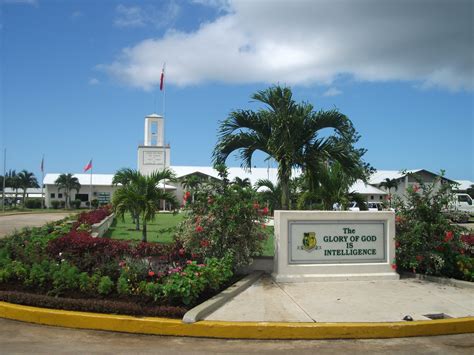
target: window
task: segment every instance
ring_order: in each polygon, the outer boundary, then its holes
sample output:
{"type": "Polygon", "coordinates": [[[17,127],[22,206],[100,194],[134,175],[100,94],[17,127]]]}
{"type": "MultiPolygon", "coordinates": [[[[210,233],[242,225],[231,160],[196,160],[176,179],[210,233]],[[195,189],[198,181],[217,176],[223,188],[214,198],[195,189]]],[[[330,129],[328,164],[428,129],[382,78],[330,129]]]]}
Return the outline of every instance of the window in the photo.
{"type": "Polygon", "coordinates": [[[383,196],[379,196],[379,200],[383,200],[383,196]]]}
{"type": "Polygon", "coordinates": [[[55,198],[55,193],[50,193],[50,198],[55,198]]]}
{"type": "Polygon", "coordinates": [[[75,197],[76,200],[81,200],[83,202],[89,201],[89,195],[87,194],[76,194],[75,197]]]}
{"type": "Polygon", "coordinates": [[[470,205],[472,205],[472,201],[468,195],[458,195],[458,202],[465,203],[466,203],[470,205]]]}
{"type": "Polygon", "coordinates": [[[371,200],[374,200],[374,196],[372,194],[370,197],[371,200]]]}
{"type": "Polygon", "coordinates": [[[63,198],[63,194],[62,193],[58,193],[58,198],[63,198]]]}

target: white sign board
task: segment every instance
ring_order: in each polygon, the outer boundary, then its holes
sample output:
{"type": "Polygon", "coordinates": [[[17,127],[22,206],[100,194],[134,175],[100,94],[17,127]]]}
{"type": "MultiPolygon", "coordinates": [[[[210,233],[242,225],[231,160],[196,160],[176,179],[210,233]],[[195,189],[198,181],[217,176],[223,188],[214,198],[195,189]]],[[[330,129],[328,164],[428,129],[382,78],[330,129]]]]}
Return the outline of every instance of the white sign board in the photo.
{"type": "Polygon", "coordinates": [[[289,230],[288,249],[289,253],[288,260],[289,264],[306,264],[369,263],[385,262],[387,260],[386,253],[386,240],[387,240],[385,223],[382,221],[364,222],[360,221],[289,221],[289,230]]]}
{"type": "Polygon", "coordinates": [[[146,165],[162,165],[164,162],[164,155],[162,151],[144,151],[143,154],[143,164],[146,165]]]}

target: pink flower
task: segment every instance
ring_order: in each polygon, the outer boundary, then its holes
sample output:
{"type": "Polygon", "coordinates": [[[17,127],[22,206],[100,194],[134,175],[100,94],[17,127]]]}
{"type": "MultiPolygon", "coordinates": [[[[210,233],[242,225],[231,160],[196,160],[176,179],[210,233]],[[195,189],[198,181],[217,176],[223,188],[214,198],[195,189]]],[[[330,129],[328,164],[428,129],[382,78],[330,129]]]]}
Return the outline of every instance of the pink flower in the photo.
{"type": "Polygon", "coordinates": [[[186,263],[188,265],[192,264],[193,262],[191,260],[187,260],[186,263]]]}
{"type": "Polygon", "coordinates": [[[178,252],[180,256],[184,256],[185,254],[185,249],[184,248],[180,248],[178,252]]]}
{"type": "Polygon", "coordinates": [[[200,243],[201,247],[208,247],[210,243],[209,242],[207,239],[202,239],[200,243]]]}
{"type": "Polygon", "coordinates": [[[269,209],[266,207],[265,207],[262,212],[265,216],[266,215],[269,213],[269,209]]]}
{"type": "Polygon", "coordinates": [[[419,186],[415,184],[413,187],[413,192],[415,192],[415,193],[419,191],[420,187],[419,186]]]}
{"type": "Polygon", "coordinates": [[[204,230],[202,226],[198,225],[195,229],[197,233],[198,232],[199,233],[203,231],[204,230]]]}
{"type": "Polygon", "coordinates": [[[156,274],[154,272],[150,270],[148,273],[148,276],[152,277],[156,274]]]}

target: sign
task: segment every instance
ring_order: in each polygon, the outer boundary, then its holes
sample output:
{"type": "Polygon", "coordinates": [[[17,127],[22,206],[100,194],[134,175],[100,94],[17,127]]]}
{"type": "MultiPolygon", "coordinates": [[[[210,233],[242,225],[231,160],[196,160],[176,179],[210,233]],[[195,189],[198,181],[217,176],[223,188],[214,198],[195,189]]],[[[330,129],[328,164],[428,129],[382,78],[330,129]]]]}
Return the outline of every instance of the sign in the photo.
{"type": "Polygon", "coordinates": [[[385,221],[289,221],[288,256],[288,264],[328,264],[351,263],[378,263],[387,261],[386,251],[387,239],[385,221]]]}
{"type": "Polygon", "coordinates": [[[162,151],[144,151],[143,154],[143,164],[146,165],[160,165],[164,164],[164,155],[162,151]]]}
{"type": "Polygon", "coordinates": [[[97,198],[100,204],[105,204],[109,202],[110,202],[110,193],[106,192],[99,192],[98,194],[98,198],[97,198]]]}

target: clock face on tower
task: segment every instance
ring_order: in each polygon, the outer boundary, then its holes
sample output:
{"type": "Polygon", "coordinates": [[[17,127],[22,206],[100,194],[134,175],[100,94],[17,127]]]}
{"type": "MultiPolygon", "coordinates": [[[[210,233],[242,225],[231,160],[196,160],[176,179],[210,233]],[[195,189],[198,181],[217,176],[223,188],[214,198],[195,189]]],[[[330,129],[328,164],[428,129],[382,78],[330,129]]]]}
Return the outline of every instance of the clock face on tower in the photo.
{"type": "Polygon", "coordinates": [[[143,154],[143,164],[146,165],[162,165],[164,162],[164,156],[163,151],[144,151],[143,154]]]}

